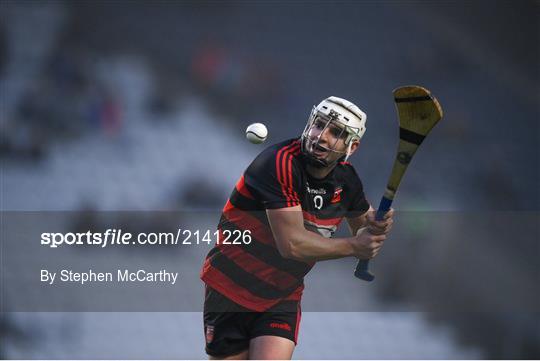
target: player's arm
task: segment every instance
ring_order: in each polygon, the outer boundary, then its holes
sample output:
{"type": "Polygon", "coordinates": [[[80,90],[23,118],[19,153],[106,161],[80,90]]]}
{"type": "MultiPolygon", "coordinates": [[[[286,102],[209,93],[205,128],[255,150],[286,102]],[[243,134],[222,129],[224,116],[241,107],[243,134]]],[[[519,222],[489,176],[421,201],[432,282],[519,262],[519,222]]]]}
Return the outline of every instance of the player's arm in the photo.
{"type": "Polygon", "coordinates": [[[367,217],[368,213],[373,211],[374,209],[370,206],[368,211],[362,214],[358,215],[353,215],[349,216],[346,218],[348,226],[350,230],[352,235],[354,235],[362,228],[366,227],[367,225],[367,217]]]}
{"type": "Polygon", "coordinates": [[[354,235],[362,228],[366,227],[370,233],[378,235],[383,234],[388,234],[388,233],[392,227],[393,221],[394,210],[392,208],[386,213],[381,221],[376,221],[375,216],[375,212],[374,208],[370,205],[369,209],[364,213],[360,215],[353,216],[347,217],[347,222],[352,235],[354,235]]]}
{"type": "Polygon", "coordinates": [[[353,256],[363,259],[370,259],[377,253],[386,236],[385,234],[379,235],[375,235],[365,231],[348,238],[340,238],[328,239],[305,229],[301,206],[276,209],[267,209],[266,213],[279,251],[283,257],[307,262],[319,261],[353,256]]]}

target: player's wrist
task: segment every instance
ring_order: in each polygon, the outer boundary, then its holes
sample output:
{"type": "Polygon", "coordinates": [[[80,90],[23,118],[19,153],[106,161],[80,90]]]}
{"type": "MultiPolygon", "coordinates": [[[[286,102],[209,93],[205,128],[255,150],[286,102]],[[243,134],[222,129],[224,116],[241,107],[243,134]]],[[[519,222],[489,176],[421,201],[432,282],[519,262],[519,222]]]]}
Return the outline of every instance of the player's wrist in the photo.
{"type": "Polygon", "coordinates": [[[355,255],[355,249],[353,245],[353,241],[356,239],[353,237],[349,237],[351,238],[346,238],[344,239],[345,243],[344,252],[344,257],[356,256],[355,255]]]}

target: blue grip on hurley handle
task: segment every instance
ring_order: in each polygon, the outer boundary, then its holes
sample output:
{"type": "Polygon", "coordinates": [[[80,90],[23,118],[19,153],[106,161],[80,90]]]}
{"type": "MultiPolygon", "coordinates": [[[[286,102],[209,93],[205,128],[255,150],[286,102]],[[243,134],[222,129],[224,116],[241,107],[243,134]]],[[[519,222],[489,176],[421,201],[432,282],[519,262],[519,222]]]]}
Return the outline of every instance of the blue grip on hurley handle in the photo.
{"type": "MultiPolygon", "coordinates": [[[[358,278],[370,282],[374,280],[375,276],[369,272],[369,260],[359,260],[355,270],[354,275],[358,278]]],[[[375,218],[378,221],[382,220],[384,216],[390,209],[393,200],[387,198],[383,196],[380,202],[375,218]]]]}

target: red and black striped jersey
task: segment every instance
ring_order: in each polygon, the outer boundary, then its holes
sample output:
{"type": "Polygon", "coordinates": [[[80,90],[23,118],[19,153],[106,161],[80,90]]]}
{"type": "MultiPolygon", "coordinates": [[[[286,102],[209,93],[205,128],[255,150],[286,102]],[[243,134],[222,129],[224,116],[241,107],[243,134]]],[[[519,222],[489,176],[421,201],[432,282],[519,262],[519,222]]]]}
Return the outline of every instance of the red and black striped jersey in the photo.
{"type": "Polygon", "coordinates": [[[369,204],[365,198],[361,182],[352,165],[346,162],[341,162],[323,179],[313,178],[306,170],[307,162],[300,150],[300,139],[292,139],[269,147],[257,156],[240,178],[224,208],[218,227],[220,235],[219,240],[223,240],[225,230],[231,232],[249,230],[251,234],[251,243],[225,244],[219,241],[208,254],[201,272],[201,279],[208,285],[240,305],[255,311],[264,311],[283,300],[300,300],[303,289],[303,279],[315,263],[282,258],[278,250],[269,225],[265,210],[297,206],[301,205],[306,229],[317,232],[326,237],[331,237],[344,217],[351,213],[362,214],[369,210],[369,204]]]}

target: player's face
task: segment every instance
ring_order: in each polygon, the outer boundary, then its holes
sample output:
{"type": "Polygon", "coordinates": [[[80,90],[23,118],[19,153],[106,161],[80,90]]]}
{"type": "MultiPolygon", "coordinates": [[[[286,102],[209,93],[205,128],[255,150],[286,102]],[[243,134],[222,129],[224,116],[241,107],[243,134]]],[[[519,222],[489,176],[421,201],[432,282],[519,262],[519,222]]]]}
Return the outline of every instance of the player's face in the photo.
{"type": "MultiPolygon", "coordinates": [[[[342,157],[347,152],[347,144],[345,143],[348,135],[344,127],[340,126],[339,123],[326,120],[326,119],[318,117],[315,120],[309,131],[308,136],[312,144],[311,154],[315,157],[328,163],[332,163],[342,157]]],[[[351,151],[354,151],[358,145],[358,141],[351,146],[351,151]]]]}

